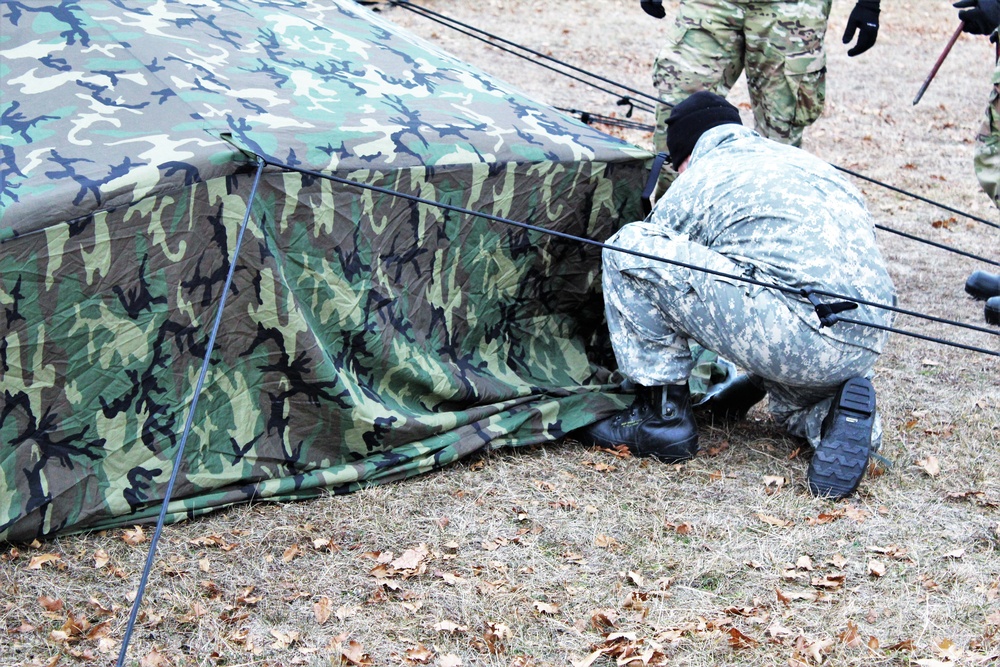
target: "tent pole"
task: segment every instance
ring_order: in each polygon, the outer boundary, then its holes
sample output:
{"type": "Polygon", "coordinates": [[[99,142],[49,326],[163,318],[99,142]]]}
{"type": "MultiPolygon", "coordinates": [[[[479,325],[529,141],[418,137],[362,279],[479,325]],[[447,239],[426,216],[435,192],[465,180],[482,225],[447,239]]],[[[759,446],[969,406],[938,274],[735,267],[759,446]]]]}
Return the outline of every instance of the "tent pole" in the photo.
{"type": "Polygon", "coordinates": [[[248,223],[265,162],[258,155],[257,167],[248,201],[245,215],[239,230],[229,269],[219,301],[215,321],[212,328],[200,371],[192,397],[189,411],[177,451],[174,458],[172,470],[140,580],[136,596],[131,609],[116,665],[116,667],[123,667],[128,647],[155,555],[156,548],[162,531],[173,488],[181,466],[186,442],[191,430],[199,396],[207,373],[226,300],[232,281],[239,252],[248,223]]]}

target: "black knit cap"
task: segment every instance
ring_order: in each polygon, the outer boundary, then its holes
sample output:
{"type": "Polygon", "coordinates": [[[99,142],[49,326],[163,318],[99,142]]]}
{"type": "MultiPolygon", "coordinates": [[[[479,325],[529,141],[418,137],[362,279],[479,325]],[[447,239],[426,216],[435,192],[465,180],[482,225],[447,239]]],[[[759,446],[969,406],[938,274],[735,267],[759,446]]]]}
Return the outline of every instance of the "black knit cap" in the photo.
{"type": "Polygon", "coordinates": [[[721,96],[705,91],[698,91],[674,106],[667,121],[667,148],[672,166],[676,170],[691,153],[698,140],[704,132],[714,127],[725,124],[742,124],[738,109],[721,96]]]}

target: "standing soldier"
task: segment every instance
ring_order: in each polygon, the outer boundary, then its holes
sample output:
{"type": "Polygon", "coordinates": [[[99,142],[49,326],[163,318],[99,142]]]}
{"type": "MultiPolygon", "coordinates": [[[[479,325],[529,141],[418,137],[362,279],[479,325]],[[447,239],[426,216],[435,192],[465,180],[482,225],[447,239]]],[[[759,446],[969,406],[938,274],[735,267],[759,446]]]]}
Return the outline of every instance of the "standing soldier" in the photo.
{"type": "MultiPolygon", "coordinates": [[[[800,147],[803,129],[820,117],[825,101],[826,58],[823,46],[832,0],[680,0],[679,10],[667,39],[654,64],[653,81],[661,101],[657,106],[654,142],[657,151],[666,151],[666,121],[673,107],[694,92],[705,90],[726,96],[745,68],[756,129],[763,137],[800,147]]],[[[879,28],[880,0],[858,0],[849,18],[843,40],[846,45],[857,35],[857,42],[848,52],[849,57],[859,55],[874,46],[879,28]]],[[[656,19],[666,16],[661,0],[641,0],[641,8],[656,19]]],[[[676,172],[665,167],[661,175],[658,194],[665,190],[676,177],[676,172]]]]}
{"type": "MultiPolygon", "coordinates": [[[[977,136],[974,157],[974,169],[983,190],[1000,208],[1000,62],[992,75],[993,88],[982,127],[977,136]]],[[[960,10],[959,19],[963,21],[963,31],[975,35],[991,35],[991,41],[997,41],[996,31],[1000,20],[1000,5],[997,0],[961,0],[953,5],[960,10]]],[[[978,299],[986,299],[985,318],[988,323],[1000,325],[1000,275],[976,270],[966,282],[966,292],[978,299]]]]}

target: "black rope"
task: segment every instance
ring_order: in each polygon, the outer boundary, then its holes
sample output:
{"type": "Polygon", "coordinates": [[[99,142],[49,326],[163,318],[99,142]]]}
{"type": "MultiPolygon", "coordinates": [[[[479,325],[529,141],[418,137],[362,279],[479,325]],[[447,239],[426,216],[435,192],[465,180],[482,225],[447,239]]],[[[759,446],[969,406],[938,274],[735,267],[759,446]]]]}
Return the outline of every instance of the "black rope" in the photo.
{"type": "Polygon", "coordinates": [[[193,394],[187,418],[173,463],[173,467],[165,492],[160,512],[147,554],[136,596],[131,609],[116,665],[122,667],[134,628],[138,613],[151,570],[158,542],[162,533],[168,506],[181,465],[187,439],[191,430],[199,396],[207,373],[214,347],[216,337],[221,321],[226,299],[230,289],[242,241],[250,216],[257,189],[265,163],[263,159],[257,158],[257,169],[252,186],[245,216],[240,227],[226,279],[219,301],[215,321],[210,334],[201,368],[193,394]]]}
{"type": "MultiPolygon", "coordinates": [[[[492,40],[497,40],[543,59],[548,60],[657,103],[662,102],[658,97],[590,72],[491,33],[417,5],[407,0],[390,0],[391,6],[398,6],[462,33],[540,66],[578,81],[601,91],[614,95],[619,94],[533,60],[526,55],[497,45],[492,40]]],[[[1000,223],[993,222],[888,184],[836,165],[830,164],[836,169],[903,195],[919,200],[955,214],[995,228],[1000,228],[1000,223]]],[[[621,121],[604,116],[600,122],[647,131],[654,131],[655,127],[638,123],[634,125],[623,125],[621,121]]],[[[574,110],[568,112],[581,114],[581,121],[588,122],[584,117],[601,118],[599,114],[574,110]]],[[[617,103],[630,103],[629,98],[623,97],[617,103]]],[[[645,111],[653,111],[648,106],[636,106],[645,111]]],[[[983,260],[993,264],[998,264],[989,260],[983,260]]]]}
{"type": "Polygon", "coordinates": [[[933,241],[892,228],[879,224],[874,224],[875,228],[888,232],[929,245],[985,263],[1000,267],[1000,261],[994,260],[965,251],[946,244],[933,241]]]}
{"type": "MultiPolygon", "coordinates": [[[[612,245],[597,241],[507,218],[429,199],[387,188],[333,175],[289,165],[259,157],[271,166],[399,198],[445,210],[477,217],[568,240],[628,254],[638,257],[775,290],[802,297],[806,296],[803,290],[781,286],[738,275],[731,274],[612,245]]],[[[1000,331],[946,319],[858,298],[849,297],[822,290],[808,290],[811,294],[854,303],[983,333],[993,336],[1000,336],[1000,331]]],[[[981,348],[944,339],[929,337],[902,329],[892,329],[893,332],[963,349],[1000,357],[1000,351],[981,348]]],[[[884,329],[879,325],[853,320],[849,322],[884,329]]]]}
{"type": "Polygon", "coordinates": [[[591,112],[570,108],[558,107],[554,107],[558,110],[570,114],[578,114],[581,121],[588,125],[592,122],[629,129],[650,132],[654,131],[654,126],[636,121],[622,119],[591,112]]]}
{"type": "MultiPolygon", "coordinates": [[[[936,343],[942,343],[943,341],[934,337],[906,330],[902,330],[894,327],[865,322],[848,318],[838,317],[838,321],[846,323],[867,326],[893,333],[901,334],[910,337],[936,343]]],[[[946,344],[954,347],[971,351],[980,352],[994,356],[1000,356],[1000,351],[991,351],[982,349],[974,346],[953,342],[947,342],[946,344]]]]}
{"type": "MultiPolygon", "coordinates": [[[[406,0],[391,0],[389,5],[402,7],[412,12],[511,54],[539,65],[597,89],[615,95],[619,94],[539,62],[533,61],[525,55],[499,45],[494,42],[500,42],[531,54],[544,60],[555,63],[561,66],[645,98],[655,103],[661,102],[658,97],[593,73],[499,36],[423,7],[406,0]]],[[[618,104],[629,103],[644,111],[652,112],[654,107],[623,97],[618,104]]]]}
{"type": "MultiPolygon", "coordinates": [[[[950,245],[934,241],[880,224],[875,223],[874,228],[890,233],[896,234],[905,238],[925,244],[995,266],[1000,266],[1000,261],[987,258],[955,247],[950,245]]],[[[631,121],[624,121],[595,113],[572,109],[558,109],[570,113],[580,114],[580,120],[589,124],[591,121],[646,131],[653,131],[653,126],[631,121]]],[[[891,190],[905,194],[909,193],[835,165],[829,165],[843,172],[883,186],[891,190]]],[[[961,214],[987,224],[993,224],[931,200],[915,195],[910,195],[929,203],[933,204],[951,212],[961,214]]]]}
{"type": "Polygon", "coordinates": [[[996,228],[1000,228],[1000,224],[984,219],[913,193],[909,192],[853,171],[833,164],[834,168],[855,177],[873,183],[890,190],[930,204],[950,212],[996,228]]]}

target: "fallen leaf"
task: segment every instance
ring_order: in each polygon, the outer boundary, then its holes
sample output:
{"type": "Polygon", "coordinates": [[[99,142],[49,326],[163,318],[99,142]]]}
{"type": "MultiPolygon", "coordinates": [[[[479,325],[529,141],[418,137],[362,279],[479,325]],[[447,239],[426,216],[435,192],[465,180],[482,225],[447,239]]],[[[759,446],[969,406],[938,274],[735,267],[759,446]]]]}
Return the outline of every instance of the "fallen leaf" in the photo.
{"type": "Polygon", "coordinates": [[[298,544],[293,544],[285,549],[281,558],[282,562],[287,563],[291,562],[295,558],[301,554],[301,550],[298,544]]]}
{"type": "Polygon", "coordinates": [[[632,591],[622,603],[622,607],[637,612],[646,613],[646,608],[645,601],[649,600],[649,595],[650,594],[638,591],[632,591]]]}
{"type": "Polygon", "coordinates": [[[765,475],[763,478],[764,490],[767,495],[771,495],[780,490],[787,484],[787,478],[783,476],[777,476],[765,475]]]}
{"type": "Polygon", "coordinates": [[[861,645],[862,641],[858,631],[858,626],[849,620],[847,623],[847,628],[838,635],[838,637],[842,643],[851,648],[861,645]]]}
{"type": "Polygon", "coordinates": [[[56,599],[46,596],[40,596],[38,599],[39,604],[47,611],[52,612],[56,612],[62,610],[64,605],[62,599],[56,599]]]}
{"type": "Polygon", "coordinates": [[[953,216],[946,219],[936,220],[931,223],[932,228],[940,228],[949,229],[957,224],[957,219],[953,216]]]}
{"type": "Polygon", "coordinates": [[[98,549],[94,554],[94,566],[96,569],[100,569],[107,565],[110,560],[109,555],[102,549],[98,549]]]}
{"type": "Polygon", "coordinates": [[[451,634],[466,633],[468,630],[467,626],[457,624],[448,620],[442,620],[434,625],[433,628],[437,631],[451,634]]]}
{"type": "Polygon", "coordinates": [[[614,537],[602,534],[598,534],[595,539],[595,545],[600,548],[605,548],[610,549],[621,545],[614,537]]]}
{"type": "Polygon", "coordinates": [[[501,537],[497,537],[492,540],[484,540],[481,545],[481,548],[486,551],[494,551],[502,546],[506,546],[510,542],[505,538],[501,537]]]}
{"type": "Polygon", "coordinates": [[[496,623],[488,622],[486,626],[483,637],[488,649],[491,654],[496,654],[501,653],[504,649],[504,642],[513,637],[513,633],[507,625],[500,623],[496,623]]]}
{"type": "Polygon", "coordinates": [[[843,569],[843,567],[847,564],[848,560],[841,554],[837,553],[832,557],[825,562],[839,569],[843,569]]]}
{"type": "Polygon", "coordinates": [[[779,640],[793,635],[793,631],[777,622],[773,622],[767,629],[767,634],[773,638],[779,640]]]}
{"type": "Polygon", "coordinates": [[[141,526],[136,525],[132,531],[126,530],[122,532],[121,539],[129,545],[135,546],[143,543],[146,539],[144,532],[141,526]]]}
{"type": "Polygon", "coordinates": [[[391,561],[390,566],[398,570],[412,570],[417,569],[428,554],[427,548],[417,549],[406,549],[397,559],[391,561]]]}
{"type": "Polygon", "coordinates": [[[343,605],[337,609],[335,613],[338,619],[342,622],[348,618],[354,615],[361,608],[357,606],[353,606],[343,605]]]}
{"type": "Polygon", "coordinates": [[[867,511],[861,507],[851,506],[846,509],[845,514],[847,517],[852,519],[859,523],[863,523],[869,515],[867,511]]]}
{"type": "Polygon", "coordinates": [[[784,520],[774,516],[758,513],[756,515],[758,519],[770,525],[778,527],[789,527],[793,525],[793,522],[784,520]]]}
{"type": "Polygon", "coordinates": [[[965,553],[965,548],[958,548],[943,555],[942,558],[949,558],[960,559],[964,557],[965,553]]]}
{"type": "Polygon", "coordinates": [[[844,583],[845,577],[843,574],[828,574],[821,577],[813,577],[810,584],[815,587],[831,590],[837,589],[844,583]]]}
{"type": "Polygon", "coordinates": [[[949,639],[944,639],[932,643],[934,650],[941,657],[951,661],[957,661],[963,658],[965,651],[949,639]]]}
{"type": "Polygon", "coordinates": [[[880,561],[876,559],[870,559],[868,563],[868,568],[869,574],[876,577],[880,577],[884,576],[886,569],[885,564],[880,561]]]}
{"type": "Polygon", "coordinates": [[[417,646],[408,649],[405,654],[408,661],[424,664],[428,663],[435,653],[423,645],[418,643],[417,646]]]}
{"type": "Polygon", "coordinates": [[[178,617],[177,620],[182,623],[193,623],[199,618],[206,615],[208,611],[203,605],[196,601],[191,604],[190,611],[178,617]]]}
{"type": "Polygon", "coordinates": [[[154,648],[150,653],[140,659],[140,667],[171,667],[172,665],[168,658],[154,648]]]}
{"type": "Polygon", "coordinates": [[[549,604],[548,602],[544,602],[540,601],[536,601],[534,606],[540,613],[545,614],[555,614],[559,609],[559,605],[555,604],[549,604]]]}
{"type": "Polygon", "coordinates": [[[313,605],[314,616],[318,624],[321,625],[325,624],[331,615],[331,601],[329,597],[325,596],[321,596],[313,605]]]}
{"type": "Polygon", "coordinates": [[[445,654],[439,658],[438,663],[439,667],[461,667],[463,663],[460,657],[454,654],[445,654]]]}
{"type": "Polygon", "coordinates": [[[583,659],[578,661],[571,661],[571,665],[574,667],[589,667],[606,652],[604,649],[599,649],[594,651],[583,659]]]}
{"type": "Polygon", "coordinates": [[[614,627],[617,620],[617,613],[611,609],[596,609],[591,612],[591,624],[597,631],[602,632],[611,627],[614,627]]]}
{"type": "Polygon", "coordinates": [[[830,638],[825,640],[819,640],[806,646],[804,650],[806,655],[810,657],[817,665],[823,662],[823,653],[836,642],[830,638]]]}
{"type": "Polygon", "coordinates": [[[85,639],[90,640],[101,639],[109,636],[112,630],[110,621],[105,621],[92,627],[85,635],[85,639]]]}
{"type": "Polygon", "coordinates": [[[729,638],[728,643],[730,647],[737,649],[746,648],[753,648],[760,642],[746,635],[735,628],[731,628],[728,630],[729,638]]]}
{"type": "Polygon", "coordinates": [[[933,456],[928,456],[927,458],[916,461],[915,465],[924,470],[926,474],[932,477],[937,476],[940,472],[940,466],[937,458],[933,456]]]}
{"type": "Polygon", "coordinates": [[[61,560],[61,558],[58,554],[52,553],[48,553],[32,557],[26,567],[30,570],[40,570],[45,563],[55,563],[61,560]]]}
{"type": "Polygon", "coordinates": [[[779,601],[786,605],[792,601],[796,600],[815,601],[821,598],[823,594],[821,591],[792,591],[784,592],[776,588],[777,597],[779,601]]]}
{"type": "Polygon", "coordinates": [[[364,653],[362,645],[354,640],[350,640],[345,647],[342,643],[340,649],[340,654],[342,658],[351,664],[361,667],[365,667],[374,664],[368,654],[364,653]]]}

